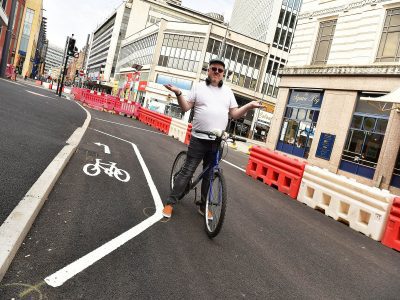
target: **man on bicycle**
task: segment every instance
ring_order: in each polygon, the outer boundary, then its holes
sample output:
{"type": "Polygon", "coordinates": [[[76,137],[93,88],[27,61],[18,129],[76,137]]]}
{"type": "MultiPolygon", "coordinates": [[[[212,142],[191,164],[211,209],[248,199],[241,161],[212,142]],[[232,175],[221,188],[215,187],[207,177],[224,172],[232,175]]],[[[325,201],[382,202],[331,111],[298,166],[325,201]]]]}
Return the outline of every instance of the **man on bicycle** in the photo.
{"type": "MultiPolygon", "coordinates": [[[[201,161],[203,161],[203,170],[212,163],[218,147],[217,142],[212,138],[205,134],[197,133],[196,130],[206,131],[221,130],[225,130],[228,123],[228,116],[236,120],[246,114],[250,109],[263,107],[259,102],[253,101],[239,108],[234,95],[231,89],[223,83],[225,68],[225,63],[219,59],[213,59],[209,61],[208,76],[205,82],[201,82],[193,87],[187,99],[182,96],[182,92],[176,87],[169,84],[164,86],[169,90],[175,93],[181,109],[184,112],[194,108],[194,116],[192,124],[192,133],[188,149],[187,158],[182,170],[175,179],[174,185],[173,189],[168,197],[162,213],[164,217],[170,218],[173,210],[173,206],[184,192],[187,185],[201,161]]],[[[201,199],[199,203],[199,213],[204,215],[205,207],[209,184],[209,174],[205,174],[202,181],[201,190],[201,199]]]]}

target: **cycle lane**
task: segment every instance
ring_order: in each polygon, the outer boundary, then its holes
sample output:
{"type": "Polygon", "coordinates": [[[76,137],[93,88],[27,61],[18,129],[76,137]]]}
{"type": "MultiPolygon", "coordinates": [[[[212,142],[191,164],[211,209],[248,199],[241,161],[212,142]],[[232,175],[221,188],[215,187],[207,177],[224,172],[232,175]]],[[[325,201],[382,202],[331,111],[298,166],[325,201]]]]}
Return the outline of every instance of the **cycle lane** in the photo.
{"type": "Polygon", "coordinates": [[[71,277],[78,276],[94,263],[126,243],[161,219],[161,201],[150,174],[137,146],[128,141],[93,128],[89,128],[79,147],[56,185],[0,285],[0,293],[10,297],[31,296],[40,292],[40,287],[59,286],[71,277]]]}

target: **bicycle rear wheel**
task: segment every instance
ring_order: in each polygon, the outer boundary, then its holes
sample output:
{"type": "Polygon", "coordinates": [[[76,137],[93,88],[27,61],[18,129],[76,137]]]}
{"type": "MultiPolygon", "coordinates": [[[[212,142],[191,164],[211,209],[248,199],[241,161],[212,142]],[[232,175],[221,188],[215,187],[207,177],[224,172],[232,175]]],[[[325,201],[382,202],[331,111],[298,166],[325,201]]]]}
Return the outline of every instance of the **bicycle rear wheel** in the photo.
{"type": "Polygon", "coordinates": [[[213,238],[218,235],[222,227],[224,220],[227,204],[227,196],[226,185],[224,177],[222,173],[218,172],[214,174],[213,182],[210,182],[210,188],[207,199],[206,203],[205,216],[205,230],[209,238],[213,238]],[[210,214],[213,217],[210,220],[210,214]]]}
{"type": "MultiPolygon", "coordinates": [[[[185,163],[187,156],[187,151],[181,151],[177,156],[173,164],[170,176],[170,188],[172,192],[172,188],[173,189],[176,176],[180,173],[185,163]]],[[[181,199],[184,195],[183,195],[179,198],[181,199]]]]}

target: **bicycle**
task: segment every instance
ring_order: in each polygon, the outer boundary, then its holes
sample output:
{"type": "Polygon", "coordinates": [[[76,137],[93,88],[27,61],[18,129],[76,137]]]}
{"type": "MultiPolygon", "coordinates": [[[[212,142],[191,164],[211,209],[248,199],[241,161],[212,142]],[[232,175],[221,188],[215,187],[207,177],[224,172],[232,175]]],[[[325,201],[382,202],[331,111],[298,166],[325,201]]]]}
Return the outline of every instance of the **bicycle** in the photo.
{"type": "MultiPolygon", "coordinates": [[[[195,198],[194,202],[196,203],[197,189],[197,185],[208,171],[210,174],[210,182],[209,189],[206,201],[206,205],[204,214],[205,226],[205,230],[209,238],[213,238],[218,235],[222,227],[224,220],[227,204],[227,192],[225,179],[221,168],[219,164],[222,159],[222,155],[224,146],[229,140],[246,142],[246,140],[225,132],[226,131],[206,131],[196,130],[194,132],[206,134],[212,139],[214,136],[219,146],[217,150],[213,164],[204,169],[195,179],[191,179],[186,187],[184,193],[179,197],[179,201],[192,190],[195,189],[195,198]],[[209,211],[211,212],[212,218],[209,218],[209,211]]],[[[172,167],[170,177],[170,188],[173,190],[175,178],[182,169],[187,157],[187,151],[185,150],[177,154],[172,167]]]]}

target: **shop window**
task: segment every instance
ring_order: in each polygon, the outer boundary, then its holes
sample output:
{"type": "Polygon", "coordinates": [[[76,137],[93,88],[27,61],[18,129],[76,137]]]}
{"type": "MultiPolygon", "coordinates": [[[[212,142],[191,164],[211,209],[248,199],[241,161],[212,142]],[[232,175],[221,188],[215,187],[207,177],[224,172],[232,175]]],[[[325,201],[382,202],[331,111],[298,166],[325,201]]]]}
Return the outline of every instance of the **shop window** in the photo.
{"type": "Polygon", "coordinates": [[[344,171],[348,172],[371,179],[373,178],[380,155],[385,133],[387,127],[389,116],[389,112],[382,112],[375,108],[367,105],[364,101],[359,101],[352,119],[343,151],[339,168],[344,171]]]}
{"type": "Polygon", "coordinates": [[[312,62],[313,65],[324,65],[327,63],[332,42],[336,26],[337,20],[329,20],[331,21],[321,22],[315,47],[312,62]]]}
{"type": "Polygon", "coordinates": [[[400,149],[399,149],[397,157],[395,166],[393,171],[393,175],[391,181],[391,185],[395,187],[400,188],[400,149]]]}
{"type": "Polygon", "coordinates": [[[398,62],[400,59],[400,8],[393,9],[388,9],[383,29],[376,59],[377,62],[398,62]]]}
{"type": "Polygon", "coordinates": [[[314,138],[314,134],[319,115],[322,99],[322,93],[307,91],[300,91],[292,90],[288,104],[285,113],[277,146],[277,150],[308,159],[310,149],[314,138]]]}

